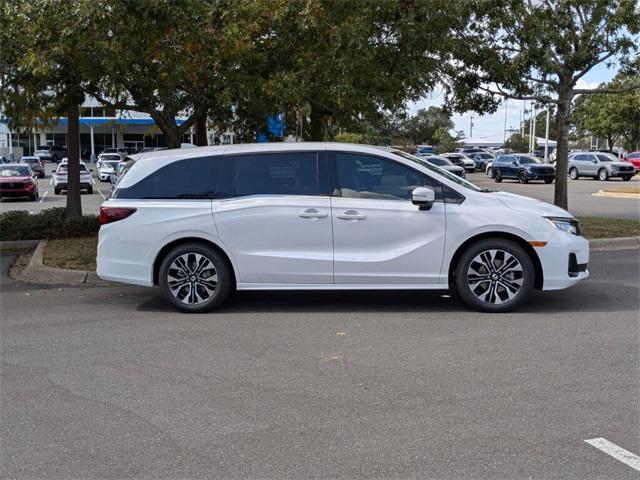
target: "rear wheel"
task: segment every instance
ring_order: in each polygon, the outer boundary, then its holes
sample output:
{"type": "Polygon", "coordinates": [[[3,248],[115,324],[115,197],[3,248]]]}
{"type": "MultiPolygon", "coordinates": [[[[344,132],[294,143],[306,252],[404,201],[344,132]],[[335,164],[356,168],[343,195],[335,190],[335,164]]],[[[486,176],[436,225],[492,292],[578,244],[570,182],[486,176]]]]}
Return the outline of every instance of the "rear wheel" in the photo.
{"type": "Polygon", "coordinates": [[[521,171],[518,175],[518,180],[521,184],[525,184],[528,183],[528,179],[527,174],[525,171],[521,171]]]}
{"type": "Polygon", "coordinates": [[[605,168],[598,170],[598,179],[601,181],[606,181],[609,179],[609,175],[607,170],[605,168]]]}
{"type": "Polygon", "coordinates": [[[550,184],[555,180],[552,178],[545,178],[544,181],[546,184],[550,184]]]}
{"type": "Polygon", "coordinates": [[[54,188],[54,192],[56,195],[60,195],[61,193],[61,189],[57,188],[54,188]]]}
{"type": "Polygon", "coordinates": [[[496,183],[498,183],[502,182],[502,175],[500,171],[501,170],[493,170],[493,178],[496,183]]]}
{"type": "Polygon", "coordinates": [[[188,313],[200,313],[210,311],[220,306],[228,297],[231,292],[233,284],[233,275],[225,258],[215,250],[207,245],[196,243],[188,243],[174,248],[162,261],[159,272],[159,282],[164,298],[179,310],[188,313]]]}
{"type": "Polygon", "coordinates": [[[535,271],[532,260],[526,252],[515,242],[499,238],[489,238],[471,245],[462,255],[458,262],[455,274],[456,289],[463,300],[470,306],[478,310],[488,312],[503,312],[513,310],[528,300],[532,293],[535,281],[535,271]]]}
{"type": "Polygon", "coordinates": [[[486,174],[491,178],[493,177],[493,168],[491,167],[490,166],[487,170],[486,174]]]}
{"type": "Polygon", "coordinates": [[[576,180],[579,179],[579,173],[577,168],[573,167],[569,170],[569,175],[572,180],[576,180]]]}

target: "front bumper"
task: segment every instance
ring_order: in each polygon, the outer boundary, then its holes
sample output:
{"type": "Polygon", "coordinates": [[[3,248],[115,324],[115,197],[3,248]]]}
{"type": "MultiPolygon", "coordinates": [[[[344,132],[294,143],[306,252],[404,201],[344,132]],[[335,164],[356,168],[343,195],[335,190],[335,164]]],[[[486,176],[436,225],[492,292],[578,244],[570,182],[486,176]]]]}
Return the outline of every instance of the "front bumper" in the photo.
{"type": "Polygon", "coordinates": [[[0,195],[3,197],[26,197],[31,196],[35,194],[36,190],[35,186],[29,186],[24,188],[11,188],[9,189],[0,187],[0,195]]]}
{"type": "Polygon", "coordinates": [[[589,243],[585,238],[557,230],[552,234],[545,247],[534,247],[541,263],[543,274],[543,290],[556,290],[568,288],[587,278],[590,274],[587,267],[589,260],[589,243]]]}
{"type": "Polygon", "coordinates": [[[527,172],[527,178],[530,180],[540,180],[551,179],[555,179],[555,173],[545,173],[531,172],[527,172]]]}
{"type": "Polygon", "coordinates": [[[637,172],[634,167],[634,169],[632,170],[628,170],[624,171],[618,170],[610,170],[609,173],[609,177],[619,177],[630,176],[628,175],[634,176],[637,172]]]}

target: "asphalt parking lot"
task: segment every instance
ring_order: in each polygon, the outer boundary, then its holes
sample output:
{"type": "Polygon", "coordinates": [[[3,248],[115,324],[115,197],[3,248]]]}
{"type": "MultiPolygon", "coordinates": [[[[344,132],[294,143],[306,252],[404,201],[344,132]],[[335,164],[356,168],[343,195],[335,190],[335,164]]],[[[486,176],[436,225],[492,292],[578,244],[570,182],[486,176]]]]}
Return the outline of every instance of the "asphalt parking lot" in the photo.
{"type": "MultiPolygon", "coordinates": [[[[180,315],[165,305],[156,290],[125,286],[62,288],[18,284],[4,277],[0,291],[2,367],[0,397],[1,478],[480,478],[637,478],[639,472],[584,442],[599,436],[640,455],[640,378],[637,373],[640,359],[640,264],[637,250],[592,254],[589,279],[571,290],[537,294],[531,303],[517,313],[494,315],[472,312],[454,298],[416,292],[241,293],[217,314],[180,315]]],[[[11,260],[10,254],[2,253],[3,275],[11,260]]]]}
{"type": "MultiPolygon", "coordinates": [[[[634,199],[629,199],[594,197],[593,194],[604,188],[620,186],[640,185],[640,175],[636,175],[629,183],[616,179],[606,182],[602,182],[598,180],[582,179],[575,181],[569,180],[569,199],[570,211],[576,216],[598,216],[618,218],[640,219],[640,202],[634,199]]],[[[64,207],[66,203],[66,195],[55,195],[51,181],[51,173],[55,168],[54,164],[46,163],[46,178],[39,180],[40,201],[34,202],[24,199],[0,199],[0,212],[12,210],[26,210],[34,212],[53,207],[64,207]]],[[[498,184],[481,172],[468,174],[468,179],[479,186],[493,190],[500,190],[523,195],[553,203],[554,186],[538,182],[522,185],[514,181],[506,180],[498,184]]],[[[83,213],[89,213],[98,214],[100,205],[110,195],[110,184],[106,182],[101,182],[95,177],[94,194],[82,194],[83,213]]]]}

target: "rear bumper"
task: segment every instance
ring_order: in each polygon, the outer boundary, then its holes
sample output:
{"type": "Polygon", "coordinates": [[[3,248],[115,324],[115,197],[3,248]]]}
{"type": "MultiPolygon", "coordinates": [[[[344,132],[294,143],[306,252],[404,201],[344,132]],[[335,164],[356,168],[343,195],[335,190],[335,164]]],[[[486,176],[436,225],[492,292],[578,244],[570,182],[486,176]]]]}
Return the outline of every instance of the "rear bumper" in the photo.
{"type": "MultiPolygon", "coordinates": [[[[67,184],[65,181],[64,183],[60,182],[61,183],[54,183],[54,187],[57,189],[63,190],[67,190],[67,184]]],[[[91,188],[92,184],[84,182],[80,184],[81,188],[86,190],[90,188],[91,188]]]]}

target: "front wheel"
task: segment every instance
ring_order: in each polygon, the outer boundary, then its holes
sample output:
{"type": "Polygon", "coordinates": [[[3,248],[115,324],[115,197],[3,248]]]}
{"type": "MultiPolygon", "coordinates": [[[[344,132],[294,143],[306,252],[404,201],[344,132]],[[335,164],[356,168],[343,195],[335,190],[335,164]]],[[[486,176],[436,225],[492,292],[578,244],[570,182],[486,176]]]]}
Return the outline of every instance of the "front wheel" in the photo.
{"type": "Polygon", "coordinates": [[[502,181],[502,175],[500,171],[499,170],[495,170],[494,172],[493,170],[493,178],[496,183],[501,183],[502,181]]]}
{"type": "Polygon", "coordinates": [[[544,181],[546,184],[550,184],[555,180],[552,178],[545,178],[544,181]]]}
{"type": "Polygon", "coordinates": [[[630,181],[632,177],[633,176],[627,175],[622,177],[623,181],[630,181]]]}
{"type": "Polygon", "coordinates": [[[518,179],[519,183],[523,184],[527,184],[528,182],[527,172],[521,171],[518,175],[518,179]]]}
{"type": "Polygon", "coordinates": [[[577,168],[574,167],[569,170],[569,175],[572,180],[576,180],[579,179],[579,173],[577,168]]]}
{"type": "Polygon", "coordinates": [[[489,238],[471,245],[462,255],[458,262],[455,274],[455,286],[460,296],[466,304],[478,310],[486,312],[504,312],[512,310],[518,307],[528,300],[532,293],[535,281],[535,271],[532,260],[526,252],[515,242],[499,238],[489,238]]]}
{"type": "Polygon", "coordinates": [[[188,243],[174,248],[162,261],[159,272],[159,281],[162,293],[165,299],[179,310],[188,313],[198,313],[207,312],[217,308],[226,300],[232,291],[233,281],[233,275],[226,259],[214,249],[206,245],[198,243],[188,243]]]}
{"type": "Polygon", "coordinates": [[[607,181],[609,178],[608,172],[607,170],[603,168],[604,169],[599,170],[598,175],[599,180],[602,181],[607,181]]]}
{"type": "Polygon", "coordinates": [[[493,177],[493,168],[491,167],[489,167],[486,172],[487,176],[491,178],[493,177]]]}

